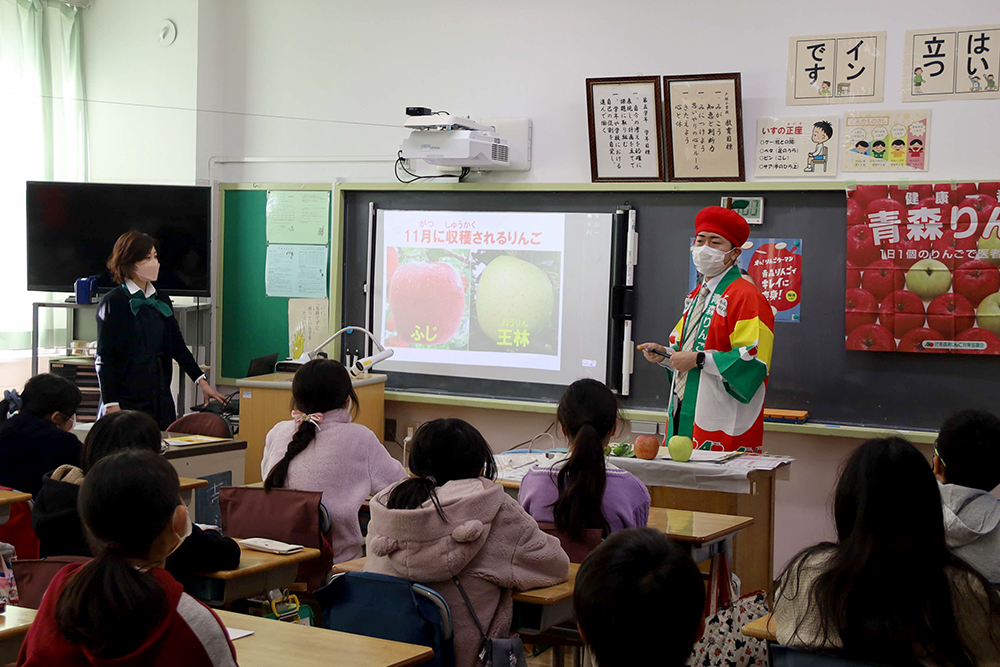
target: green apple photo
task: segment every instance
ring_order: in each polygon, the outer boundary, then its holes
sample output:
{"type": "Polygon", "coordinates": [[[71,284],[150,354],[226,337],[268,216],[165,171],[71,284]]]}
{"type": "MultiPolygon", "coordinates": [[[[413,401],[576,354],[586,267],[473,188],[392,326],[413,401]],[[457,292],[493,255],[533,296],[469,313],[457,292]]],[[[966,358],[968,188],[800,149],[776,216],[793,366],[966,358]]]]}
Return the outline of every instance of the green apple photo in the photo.
{"type": "Polygon", "coordinates": [[[906,288],[916,294],[924,301],[929,301],[945,293],[950,289],[952,282],[952,273],[945,264],[935,259],[923,259],[914,263],[906,274],[906,288]]]}

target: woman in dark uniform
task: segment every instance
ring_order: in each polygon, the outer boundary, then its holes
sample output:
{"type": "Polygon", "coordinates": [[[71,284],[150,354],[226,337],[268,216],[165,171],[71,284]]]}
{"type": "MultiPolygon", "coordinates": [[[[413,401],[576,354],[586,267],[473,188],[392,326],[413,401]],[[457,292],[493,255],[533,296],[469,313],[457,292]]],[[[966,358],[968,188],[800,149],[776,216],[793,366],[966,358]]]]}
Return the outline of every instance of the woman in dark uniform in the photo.
{"type": "Polygon", "coordinates": [[[97,312],[98,333],[96,365],[101,391],[100,415],[123,409],[139,410],[150,414],[164,430],[177,417],[170,389],[172,370],[172,360],[176,360],[182,370],[201,387],[206,399],[226,400],[209,383],[185,343],[173,313],[170,298],[157,292],[152,283],[158,278],[159,266],[155,239],[143,233],[131,230],[118,238],[107,264],[113,279],[122,285],[103,296],[97,312]]]}

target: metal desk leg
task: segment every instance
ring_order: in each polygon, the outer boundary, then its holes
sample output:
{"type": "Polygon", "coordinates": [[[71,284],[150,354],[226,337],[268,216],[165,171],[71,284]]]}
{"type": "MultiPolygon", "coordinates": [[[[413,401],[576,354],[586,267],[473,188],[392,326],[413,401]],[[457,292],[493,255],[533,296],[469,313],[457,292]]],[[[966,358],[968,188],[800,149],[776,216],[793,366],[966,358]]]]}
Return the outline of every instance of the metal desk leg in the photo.
{"type": "Polygon", "coordinates": [[[39,323],[38,319],[39,311],[39,306],[37,303],[32,306],[33,313],[32,328],[32,349],[31,364],[30,368],[32,377],[38,373],[38,366],[39,356],[38,352],[39,342],[39,323]]]}

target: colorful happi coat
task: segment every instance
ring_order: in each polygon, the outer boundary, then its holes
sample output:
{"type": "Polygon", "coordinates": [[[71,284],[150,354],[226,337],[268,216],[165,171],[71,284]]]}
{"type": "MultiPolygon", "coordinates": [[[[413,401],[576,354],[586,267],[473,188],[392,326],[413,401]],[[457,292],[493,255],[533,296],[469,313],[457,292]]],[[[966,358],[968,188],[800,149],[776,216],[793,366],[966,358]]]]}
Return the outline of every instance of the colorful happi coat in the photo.
{"type": "MultiPolygon", "coordinates": [[[[687,322],[701,284],[686,298],[684,314],[670,335],[669,345],[676,350],[681,349],[683,336],[693,330],[697,338],[693,349],[711,354],[720,375],[696,367],[688,371],[684,399],[681,403],[679,423],[674,433],[674,420],[668,420],[667,439],[676,434],[691,436],[697,449],[759,452],[762,445],[764,399],[773,347],[774,316],[770,306],[755,285],[741,278],[739,267],[734,265],[724,276],[709,299],[700,322],[687,322]]],[[[668,414],[673,415],[676,401],[672,384],[668,414]]],[[[667,367],[668,377],[674,373],[667,367]]]]}

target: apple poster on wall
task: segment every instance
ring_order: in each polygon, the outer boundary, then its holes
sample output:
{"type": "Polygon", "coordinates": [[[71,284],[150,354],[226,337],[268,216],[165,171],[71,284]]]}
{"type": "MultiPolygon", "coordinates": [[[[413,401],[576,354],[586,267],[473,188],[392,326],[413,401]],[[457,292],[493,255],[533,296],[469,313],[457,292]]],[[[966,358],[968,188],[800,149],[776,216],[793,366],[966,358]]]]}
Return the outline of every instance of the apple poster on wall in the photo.
{"type": "Polygon", "coordinates": [[[847,214],[846,344],[847,350],[1000,355],[1000,182],[950,183],[902,186],[860,185],[853,191],[848,191],[847,214]]]}

